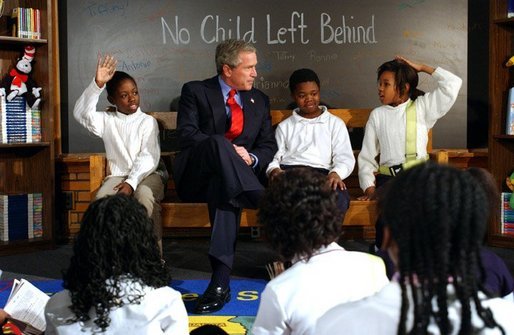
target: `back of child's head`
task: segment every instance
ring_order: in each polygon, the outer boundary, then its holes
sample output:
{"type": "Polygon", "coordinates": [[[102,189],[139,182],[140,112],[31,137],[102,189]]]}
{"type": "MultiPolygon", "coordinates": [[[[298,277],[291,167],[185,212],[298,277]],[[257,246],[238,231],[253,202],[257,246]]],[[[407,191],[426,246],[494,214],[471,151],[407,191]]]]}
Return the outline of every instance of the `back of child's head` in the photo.
{"type": "MultiPolygon", "coordinates": [[[[156,237],[153,231],[153,225],[144,206],[139,203],[135,198],[123,195],[112,195],[93,201],[86,211],[81,222],[80,231],[74,243],[73,253],[68,270],[64,274],[63,287],[69,290],[72,296],[72,309],[78,317],[88,319],[87,314],[91,306],[96,308],[99,323],[105,325],[106,318],[110,307],[121,305],[120,294],[119,279],[127,276],[143,284],[156,288],[168,285],[171,279],[169,269],[163,265],[156,237]],[[106,290],[106,280],[111,281],[114,289],[106,290]]],[[[139,297],[135,297],[133,301],[137,302],[139,297]]]]}
{"type": "MultiPolygon", "coordinates": [[[[447,305],[454,297],[447,294],[447,285],[452,282],[457,292],[457,298],[462,306],[461,334],[471,334],[470,300],[478,301],[478,289],[481,284],[477,274],[484,274],[479,253],[486,227],[488,215],[488,200],[482,187],[470,174],[452,167],[429,162],[404,171],[394,179],[379,200],[381,214],[385,224],[390,230],[392,238],[398,245],[398,267],[402,289],[402,307],[399,334],[405,334],[407,307],[407,295],[412,294],[414,310],[423,312],[414,314],[414,324],[423,326],[418,333],[425,333],[429,318],[435,311],[432,305],[433,297],[437,302],[438,325],[442,334],[450,333],[447,305]]],[[[483,319],[480,311],[482,307],[479,303],[476,308],[483,319]]]]}
{"type": "Polygon", "coordinates": [[[287,170],[276,178],[267,188],[258,213],[258,221],[264,226],[268,241],[275,250],[287,261],[291,260],[295,255],[309,258],[314,251],[337,240],[340,235],[342,227],[342,216],[337,206],[336,193],[329,186],[324,174],[304,168],[296,168],[287,170]]]}
{"type": "Polygon", "coordinates": [[[419,96],[425,93],[417,88],[419,80],[418,73],[410,66],[406,63],[400,60],[395,59],[384,63],[377,70],[377,80],[379,80],[382,73],[387,72],[385,71],[394,73],[395,79],[395,84],[400,96],[403,96],[406,92],[407,86],[405,85],[409,84],[409,90],[408,95],[413,101],[419,96]]]}
{"type": "Polygon", "coordinates": [[[137,84],[134,78],[127,73],[122,71],[115,71],[113,77],[106,84],[106,89],[108,96],[114,97],[115,94],[117,89],[121,83],[122,82],[126,80],[131,80],[137,87],[137,84]]]}
{"type": "Polygon", "coordinates": [[[306,82],[315,82],[317,85],[319,89],[320,87],[320,81],[317,75],[313,70],[305,68],[295,70],[291,75],[289,79],[289,83],[290,93],[294,93],[298,84],[306,82]]]}
{"type": "Polygon", "coordinates": [[[492,174],[485,169],[476,167],[470,167],[467,171],[470,175],[476,179],[483,188],[486,194],[488,201],[490,213],[491,215],[494,211],[498,211],[500,208],[500,196],[498,188],[492,174]]]}

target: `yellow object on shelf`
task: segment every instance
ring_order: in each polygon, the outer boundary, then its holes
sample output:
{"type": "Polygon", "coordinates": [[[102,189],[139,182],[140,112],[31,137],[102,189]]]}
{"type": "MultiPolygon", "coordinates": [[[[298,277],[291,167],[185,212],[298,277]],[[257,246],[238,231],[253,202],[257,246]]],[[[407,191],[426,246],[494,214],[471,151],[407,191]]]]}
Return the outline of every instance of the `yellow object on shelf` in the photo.
{"type": "Polygon", "coordinates": [[[512,56],[506,63],[505,65],[508,67],[513,66],[514,64],[514,56],[512,56]]]}

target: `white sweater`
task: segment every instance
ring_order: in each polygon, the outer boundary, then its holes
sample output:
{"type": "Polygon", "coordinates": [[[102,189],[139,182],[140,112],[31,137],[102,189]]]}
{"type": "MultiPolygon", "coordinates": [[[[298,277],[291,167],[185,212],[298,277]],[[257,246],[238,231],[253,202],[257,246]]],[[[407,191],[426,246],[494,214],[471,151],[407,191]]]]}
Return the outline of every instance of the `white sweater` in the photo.
{"type": "Polygon", "coordinates": [[[304,118],[297,113],[298,109],[294,110],[292,115],[278,125],[275,135],[277,142],[278,150],[274,157],[273,161],[269,164],[266,172],[269,174],[274,168],[279,168],[281,164],[286,165],[301,165],[324,169],[338,174],[341,179],[348,177],[354,169],[355,161],[347,129],[343,120],[329,112],[325,106],[319,106],[323,111],[321,115],[313,119],[304,118]]]}
{"type": "Polygon", "coordinates": [[[105,87],[100,89],[93,80],[76,102],[73,113],[76,120],[93,134],[101,138],[104,143],[109,169],[112,176],[119,176],[128,177],[125,181],[136,191],[139,182],[156,170],[160,157],[160,149],[158,137],[159,130],[156,119],[144,113],[139,109],[134,113],[128,115],[118,112],[107,112],[97,111],[96,108],[99,98],[105,87]]]}
{"type": "MultiPolygon", "coordinates": [[[[410,100],[396,106],[383,105],[373,110],[366,125],[362,148],[358,157],[360,187],[364,191],[371,186],[375,186],[375,180],[374,173],[378,171],[379,165],[391,166],[405,163],[406,107],[410,100]],[[380,153],[380,164],[377,163],[376,158],[380,153]]],[[[437,89],[417,98],[415,102],[417,121],[417,138],[416,145],[418,158],[423,158],[427,156],[428,131],[433,127],[436,121],[447,113],[455,102],[462,83],[461,78],[439,67],[431,74],[437,83],[437,89]]]]}

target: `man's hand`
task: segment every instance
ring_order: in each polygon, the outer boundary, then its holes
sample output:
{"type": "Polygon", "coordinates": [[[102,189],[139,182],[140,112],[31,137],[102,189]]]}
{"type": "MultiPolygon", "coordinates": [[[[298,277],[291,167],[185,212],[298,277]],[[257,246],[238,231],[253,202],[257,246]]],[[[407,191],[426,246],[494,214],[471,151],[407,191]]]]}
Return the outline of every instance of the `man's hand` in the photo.
{"type": "Polygon", "coordinates": [[[117,191],[117,194],[123,194],[129,196],[131,196],[132,195],[134,191],[131,185],[125,182],[122,182],[114,187],[114,190],[117,191]]]}
{"type": "Polygon", "coordinates": [[[253,160],[251,156],[250,156],[248,152],[244,147],[233,144],[233,146],[237,154],[244,160],[246,164],[250,166],[253,165],[253,160]]]}
{"type": "Polygon", "coordinates": [[[327,180],[330,187],[334,190],[335,190],[338,188],[342,189],[340,190],[344,190],[346,189],[346,185],[345,184],[338,174],[335,172],[330,172],[327,177],[327,180]]]}
{"type": "Polygon", "coordinates": [[[112,78],[116,69],[117,61],[112,55],[107,55],[102,58],[99,53],[98,57],[96,73],[95,80],[96,84],[101,88],[112,78]]]}

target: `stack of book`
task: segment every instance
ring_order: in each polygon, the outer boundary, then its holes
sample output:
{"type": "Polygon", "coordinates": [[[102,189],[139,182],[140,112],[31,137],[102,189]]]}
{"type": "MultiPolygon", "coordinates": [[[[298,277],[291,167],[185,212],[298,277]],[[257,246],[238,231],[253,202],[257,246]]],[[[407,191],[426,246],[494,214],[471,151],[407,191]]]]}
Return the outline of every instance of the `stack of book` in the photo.
{"type": "Polygon", "coordinates": [[[29,108],[24,97],[23,96],[19,96],[10,101],[6,101],[4,97],[0,97],[0,143],[4,144],[13,143],[32,143],[41,141],[41,118],[39,109],[33,109],[29,108]]]}
{"type": "Polygon", "coordinates": [[[17,7],[13,8],[11,17],[12,21],[12,33],[13,37],[27,38],[32,39],[41,39],[41,14],[39,9],[29,8],[25,8],[17,7]]]}
{"type": "Polygon", "coordinates": [[[513,193],[503,192],[501,195],[501,217],[500,230],[501,234],[514,235],[514,209],[510,207],[510,199],[513,193]]]}
{"type": "Polygon", "coordinates": [[[34,238],[38,238],[43,236],[42,220],[43,207],[42,202],[42,193],[31,193],[29,194],[18,194],[0,195],[0,241],[8,241],[29,239],[34,238]]]}

